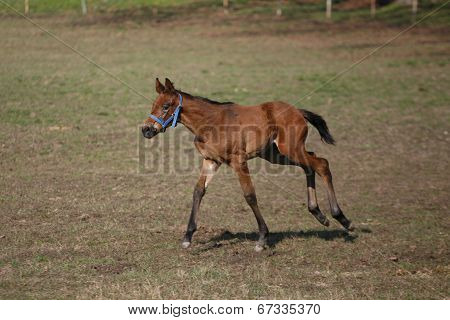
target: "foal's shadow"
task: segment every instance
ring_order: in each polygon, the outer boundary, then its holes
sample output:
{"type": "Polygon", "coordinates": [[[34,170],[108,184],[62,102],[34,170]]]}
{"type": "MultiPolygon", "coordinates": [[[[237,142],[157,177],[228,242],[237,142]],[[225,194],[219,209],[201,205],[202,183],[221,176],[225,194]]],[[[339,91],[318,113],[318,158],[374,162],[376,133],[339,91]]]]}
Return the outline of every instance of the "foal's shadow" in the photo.
{"type": "MultiPolygon", "coordinates": [[[[331,241],[337,239],[342,239],[346,242],[353,243],[359,236],[355,233],[349,233],[341,229],[336,229],[332,230],[318,230],[296,231],[291,231],[273,232],[269,234],[267,245],[271,248],[275,248],[277,244],[281,242],[285,239],[304,238],[302,239],[319,238],[327,241],[331,241]]],[[[220,235],[210,238],[208,242],[214,244],[206,249],[207,250],[222,246],[222,242],[225,241],[235,243],[246,241],[257,241],[259,237],[259,234],[255,232],[249,232],[251,233],[243,232],[234,233],[227,231],[223,231],[220,235]]],[[[364,228],[359,230],[361,233],[371,233],[370,229],[364,228]]]]}

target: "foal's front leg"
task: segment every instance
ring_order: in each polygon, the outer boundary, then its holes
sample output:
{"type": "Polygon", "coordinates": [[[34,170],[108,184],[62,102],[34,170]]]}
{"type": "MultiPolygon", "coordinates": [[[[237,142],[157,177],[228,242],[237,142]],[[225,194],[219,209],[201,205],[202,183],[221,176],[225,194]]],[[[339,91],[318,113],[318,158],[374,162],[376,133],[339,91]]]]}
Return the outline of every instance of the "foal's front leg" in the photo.
{"type": "Polygon", "coordinates": [[[259,230],[259,239],[257,244],[255,247],[255,251],[259,252],[263,250],[266,244],[269,231],[257,205],[257,200],[256,195],[251,179],[248,168],[247,163],[231,162],[230,164],[236,172],[238,176],[244,195],[245,199],[252,210],[254,214],[258,224],[259,230]]]}
{"type": "Polygon", "coordinates": [[[194,189],[193,198],[193,203],[191,213],[188,224],[186,233],[183,239],[182,246],[183,248],[187,248],[190,246],[193,234],[197,230],[196,220],[201,201],[206,191],[207,186],[216,172],[221,165],[211,160],[204,159],[202,165],[201,173],[198,181],[194,189]]]}

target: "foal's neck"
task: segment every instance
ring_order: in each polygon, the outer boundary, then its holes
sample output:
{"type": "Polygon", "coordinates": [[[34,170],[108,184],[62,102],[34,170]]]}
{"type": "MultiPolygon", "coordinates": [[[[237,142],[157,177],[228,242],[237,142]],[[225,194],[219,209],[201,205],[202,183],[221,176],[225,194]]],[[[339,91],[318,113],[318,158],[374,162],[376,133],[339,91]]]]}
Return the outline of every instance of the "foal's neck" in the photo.
{"type": "Polygon", "coordinates": [[[183,107],[181,113],[180,122],[196,135],[200,135],[200,132],[207,126],[214,125],[214,120],[218,114],[219,109],[215,106],[194,97],[183,95],[183,107]]]}

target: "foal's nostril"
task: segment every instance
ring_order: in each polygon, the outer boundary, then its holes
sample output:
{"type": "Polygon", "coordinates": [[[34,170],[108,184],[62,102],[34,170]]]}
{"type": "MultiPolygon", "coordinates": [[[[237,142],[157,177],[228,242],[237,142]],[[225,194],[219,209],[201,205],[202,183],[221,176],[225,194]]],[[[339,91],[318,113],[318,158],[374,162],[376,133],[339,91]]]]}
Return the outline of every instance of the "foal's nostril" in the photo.
{"type": "Polygon", "coordinates": [[[142,129],[142,134],[143,132],[144,136],[150,134],[154,131],[154,128],[153,128],[149,126],[143,126],[142,129]]]}
{"type": "Polygon", "coordinates": [[[157,131],[152,127],[147,126],[143,126],[142,129],[142,133],[145,138],[151,138],[157,134],[157,131]]]}

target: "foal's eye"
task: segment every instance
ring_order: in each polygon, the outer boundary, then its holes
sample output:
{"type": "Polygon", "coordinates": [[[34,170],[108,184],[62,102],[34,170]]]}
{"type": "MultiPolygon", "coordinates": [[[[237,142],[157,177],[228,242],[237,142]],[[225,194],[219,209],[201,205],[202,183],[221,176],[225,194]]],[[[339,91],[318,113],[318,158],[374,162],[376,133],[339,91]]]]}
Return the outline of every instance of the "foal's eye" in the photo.
{"type": "Polygon", "coordinates": [[[169,109],[170,105],[166,104],[163,105],[163,110],[166,111],[169,109]]]}

